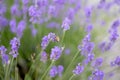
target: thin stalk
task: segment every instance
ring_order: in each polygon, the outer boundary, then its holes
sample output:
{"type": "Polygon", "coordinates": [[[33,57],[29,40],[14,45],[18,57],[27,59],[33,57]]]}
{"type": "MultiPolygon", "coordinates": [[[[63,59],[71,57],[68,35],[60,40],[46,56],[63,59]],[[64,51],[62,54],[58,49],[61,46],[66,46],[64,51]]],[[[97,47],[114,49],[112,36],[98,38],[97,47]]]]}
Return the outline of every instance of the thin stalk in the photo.
{"type": "Polygon", "coordinates": [[[62,39],[61,40],[61,44],[62,44],[64,40],[65,34],[66,31],[63,31],[62,39]]]}
{"type": "Polygon", "coordinates": [[[68,79],[71,80],[72,80],[74,76],[74,74],[68,79]]]}
{"type": "Polygon", "coordinates": [[[18,69],[19,68],[15,67],[15,80],[18,80],[18,69]]]}
{"type": "Polygon", "coordinates": [[[8,74],[9,64],[7,65],[6,63],[6,67],[5,76],[5,80],[8,80],[8,74]]]}
{"type": "Polygon", "coordinates": [[[35,59],[35,60],[30,67],[29,72],[28,70],[28,74],[31,74],[32,76],[32,69],[35,65],[36,63],[37,65],[37,59],[39,62],[38,58],[39,60],[41,52],[43,51],[43,50],[40,52],[40,54],[38,54],[36,58],[35,59]]]}
{"type": "Polygon", "coordinates": [[[50,65],[42,76],[40,80],[44,80],[43,79],[46,75],[47,73],[50,69],[54,63],[54,61],[52,61],[50,65]]]}
{"type": "Polygon", "coordinates": [[[10,63],[10,64],[8,68],[8,71],[6,75],[8,75],[6,77],[8,78],[5,80],[9,80],[10,74],[11,69],[13,64],[14,58],[13,56],[10,63]]]}
{"type": "Polygon", "coordinates": [[[80,51],[78,50],[72,59],[71,63],[69,64],[65,72],[64,71],[64,76],[65,76],[67,71],[68,71],[71,66],[78,55],[80,51]]]}
{"type": "Polygon", "coordinates": [[[15,70],[15,80],[18,80],[18,73],[17,62],[17,57],[16,59],[15,70]]]}

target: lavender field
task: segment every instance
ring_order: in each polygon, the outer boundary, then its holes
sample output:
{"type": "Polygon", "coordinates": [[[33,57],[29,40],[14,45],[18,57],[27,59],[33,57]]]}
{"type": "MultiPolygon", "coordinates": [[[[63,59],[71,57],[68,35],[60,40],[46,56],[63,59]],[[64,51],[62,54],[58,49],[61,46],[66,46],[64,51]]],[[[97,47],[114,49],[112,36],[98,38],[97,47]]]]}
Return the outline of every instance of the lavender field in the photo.
{"type": "Polygon", "coordinates": [[[0,0],[0,80],[120,80],[120,22],[120,0],[0,0]]]}

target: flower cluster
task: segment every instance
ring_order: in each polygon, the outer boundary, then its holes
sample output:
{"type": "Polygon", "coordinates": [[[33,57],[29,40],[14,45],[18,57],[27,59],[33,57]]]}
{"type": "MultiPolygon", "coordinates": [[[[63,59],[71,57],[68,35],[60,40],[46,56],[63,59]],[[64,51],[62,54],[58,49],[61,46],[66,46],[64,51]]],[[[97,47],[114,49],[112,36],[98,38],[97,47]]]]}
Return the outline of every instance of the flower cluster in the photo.
{"type": "Polygon", "coordinates": [[[111,66],[120,66],[120,56],[117,56],[115,60],[111,62],[111,66]]]}
{"type": "Polygon", "coordinates": [[[92,76],[88,78],[90,79],[87,80],[103,80],[104,78],[104,72],[98,69],[97,69],[92,72],[92,76]]]}
{"type": "Polygon", "coordinates": [[[43,37],[42,39],[41,46],[43,50],[46,49],[46,48],[51,40],[53,42],[57,41],[57,37],[56,39],[57,35],[56,37],[55,33],[49,33],[48,35],[43,37]]]}
{"type": "Polygon", "coordinates": [[[79,62],[78,64],[74,70],[73,71],[74,74],[77,75],[81,74],[84,70],[84,66],[81,66],[79,62]]]}
{"type": "Polygon", "coordinates": [[[47,54],[44,50],[41,54],[40,62],[41,60],[44,64],[47,60],[47,54]]]}
{"type": "Polygon", "coordinates": [[[0,46],[0,55],[2,59],[3,64],[8,64],[9,62],[9,57],[6,53],[7,50],[4,46],[0,46]]]}
{"type": "Polygon", "coordinates": [[[55,61],[59,59],[62,53],[62,48],[61,48],[57,46],[55,46],[55,47],[51,49],[50,60],[51,60],[55,61]]]}
{"type": "Polygon", "coordinates": [[[118,32],[118,28],[120,25],[120,20],[115,20],[112,25],[109,31],[110,34],[109,41],[108,43],[104,41],[104,42],[101,43],[99,47],[101,51],[105,52],[106,51],[110,50],[113,45],[118,38],[119,36],[118,32]]]}
{"type": "Polygon", "coordinates": [[[11,51],[10,53],[15,59],[18,55],[18,49],[20,45],[20,40],[18,38],[14,37],[10,42],[11,47],[11,51]]]}
{"type": "Polygon", "coordinates": [[[62,75],[62,73],[64,69],[65,68],[61,65],[57,65],[59,66],[52,66],[52,67],[49,72],[50,77],[56,77],[54,76],[59,75],[60,78],[62,75]]]}

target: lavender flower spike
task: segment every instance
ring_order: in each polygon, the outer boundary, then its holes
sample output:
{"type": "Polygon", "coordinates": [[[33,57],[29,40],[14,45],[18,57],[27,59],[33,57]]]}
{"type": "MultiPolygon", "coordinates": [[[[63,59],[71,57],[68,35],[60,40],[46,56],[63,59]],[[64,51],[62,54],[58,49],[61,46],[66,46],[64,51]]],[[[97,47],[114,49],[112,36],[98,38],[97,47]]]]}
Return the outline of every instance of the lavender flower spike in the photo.
{"type": "Polygon", "coordinates": [[[64,67],[61,65],[59,65],[58,68],[58,74],[61,78],[62,75],[62,71],[63,73],[64,67]]]}
{"type": "Polygon", "coordinates": [[[41,54],[41,57],[40,62],[41,60],[44,64],[47,60],[47,54],[44,50],[41,54]]]}
{"type": "Polygon", "coordinates": [[[0,49],[0,55],[2,59],[2,63],[4,64],[8,64],[9,58],[7,54],[6,53],[7,49],[3,46],[1,46],[0,49]]]}
{"type": "Polygon", "coordinates": [[[74,74],[77,75],[81,74],[84,70],[84,66],[81,66],[79,62],[78,64],[74,70],[73,71],[74,74]]]}
{"type": "Polygon", "coordinates": [[[55,77],[57,74],[58,73],[57,68],[56,66],[52,66],[52,68],[51,68],[49,73],[50,77],[55,77]]]}
{"type": "Polygon", "coordinates": [[[50,58],[50,60],[54,60],[55,61],[59,59],[62,53],[62,49],[60,47],[56,46],[53,48],[52,47],[50,58]]]}
{"type": "Polygon", "coordinates": [[[10,54],[15,58],[17,57],[18,53],[18,49],[20,45],[20,40],[18,38],[14,37],[10,42],[11,48],[11,50],[10,54]]]}
{"type": "Polygon", "coordinates": [[[69,18],[65,18],[65,20],[63,22],[61,27],[62,27],[64,31],[66,31],[70,29],[71,20],[69,18]]]}

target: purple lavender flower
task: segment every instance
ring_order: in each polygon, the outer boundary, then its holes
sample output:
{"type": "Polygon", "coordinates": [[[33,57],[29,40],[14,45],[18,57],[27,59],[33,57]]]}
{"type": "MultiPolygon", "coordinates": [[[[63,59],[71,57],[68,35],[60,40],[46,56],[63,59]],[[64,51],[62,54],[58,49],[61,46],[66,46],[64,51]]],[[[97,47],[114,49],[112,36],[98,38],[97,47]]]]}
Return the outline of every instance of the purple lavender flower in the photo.
{"type": "Polygon", "coordinates": [[[6,6],[5,5],[0,3],[0,15],[4,15],[6,11],[6,6]]]}
{"type": "Polygon", "coordinates": [[[68,12],[68,17],[71,21],[74,17],[75,15],[75,12],[73,8],[70,8],[68,12]]]}
{"type": "Polygon", "coordinates": [[[49,14],[53,16],[57,15],[55,14],[56,12],[56,7],[52,5],[50,6],[49,7],[48,14],[49,14]]]}
{"type": "Polygon", "coordinates": [[[25,6],[26,5],[29,3],[29,0],[22,0],[22,2],[25,6]]]}
{"type": "Polygon", "coordinates": [[[47,47],[50,41],[54,42],[59,40],[56,39],[57,35],[56,37],[55,33],[50,32],[48,35],[43,37],[42,39],[41,46],[43,50],[47,47]]]}
{"type": "Polygon", "coordinates": [[[26,22],[23,20],[21,20],[18,24],[17,31],[17,35],[20,39],[22,37],[24,29],[26,28],[26,22]]]}
{"type": "Polygon", "coordinates": [[[99,10],[100,8],[104,8],[106,5],[106,0],[100,0],[99,4],[98,5],[99,10]]]}
{"type": "Polygon", "coordinates": [[[52,68],[51,68],[49,73],[50,77],[54,77],[58,74],[57,67],[56,66],[52,66],[52,68]]]}
{"type": "Polygon", "coordinates": [[[36,36],[37,32],[38,32],[36,28],[35,30],[35,28],[32,24],[30,27],[32,34],[32,36],[36,36]]]}
{"type": "Polygon", "coordinates": [[[103,52],[105,51],[106,42],[104,41],[105,42],[101,42],[99,45],[99,49],[103,52]]]}
{"type": "Polygon", "coordinates": [[[84,11],[85,12],[85,16],[88,18],[91,17],[92,9],[91,7],[86,7],[84,11]]]}
{"type": "Polygon", "coordinates": [[[89,32],[87,33],[92,32],[90,31],[94,28],[93,27],[92,25],[88,25],[86,28],[86,32],[89,32]]]}
{"type": "Polygon", "coordinates": [[[2,57],[2,63],[5,64],[9,64],[9,56],[7,54],[3,54],[1,55],[2,57]]]}
{"type": "Polygon", "coordinates": [[[29,16],[38,16],[37,9],[38,8],[34,6],[30,6],[29,11],[29,16]]]}
{"type": "Polygon", "coordinates": [[[9,58],[7,54],[6,53],[7,49],[3,46],[1,46],[0,49],[0,55],[2,58],[2,63],[4,64],[8,64],[9,58]]]}
{"type": "Polygon", "coordinates": [[[47,60],[47,54],[44,50],[41,54],[40,62],[41,60],[44,64],[47,60]]]}
{"type": "Polygon", "coordinates": [[[56,22],[51,22],[47,24],[47,28],[54,28],[59,29],[60,28],[60,24],[56,22]]]}
{"type": "Polygon", "coordinates": [[[35,23],[39,23],[40,21],[41,14],[42,14],[39,8],[32,5],[32,7],[31,5],[28,11],[29,11],[29,15],[31,18],[30,17],[30,22],[35,23]]]}
{"type": "Polygon", "coordinates": [[[21,13],[19,9],[18,10],[18,6],[19,5],[15,4],[11,7],[11,14],[14,16],[21,16],[21,13]]]}
{"type": "Polygon", "coordinates": [[[93,71],[92,74],[91,79],[89,80],[103,80],[104,76],[104,72],[98,69],[97,69],[93,71]]]}
{"type": "Polygon", "coordinates": [[[65,4],[66,0],[53,0],[54,3],[61,5],[65,4]]]}
{"type": "Polygon", "coordinates": [[[119,5],[120,5],[120,0],[114,0],[115,3],[119,5]]]}
{"type": "Polygon", "coordinates": [[[90,42],[91,38],[91,34],[87,34],[84,38],[82,42],[85,44],[88,42],[90,42]]]}
{"type": "Polygon", "coordinates": [[[114,61],[113,60],[110,64],[112,67],[118,65],[116,66],[120,66],[120,56],[117,56],[114,61]]]}
{"type": "Polygon", "coordinates": [[[61,27],[62,27],[64,31],[71,29],[70,28],[71,21],[67,18],[65,18],[65,20],[63,22],[61,27]]]}
{"type": "Polygon", "coordinates": [[[103,58],[97,58],[96,60],[91,63],[92,67],[99,68],[97,67],[101,67],[103,62],[103,58]]]}
{"type": "Polygon", "coordinates": [[[81,74],[84,70],[84,66],[82,66],[81,67],[80,62],[73,71],[74,74],[77,75],[81,74]]]}
{"type": "Polygon", "coordinates": [[[56,41],[56,37],[55,33],[50,32],[48,35],[48,39],[54,42],[56,41]]]}
{"type": "Polygon", "coordinates": [[[0,30],[1,30],[6,26],[8,25],[8,21],[5,17],[1,16],[0,17],[0,30]]]}
{"type": "Polygon", "coordinates": [[[20,45],[20,40],[18,38],[14,37],[10,42],[11,47],[11,51],[10,53],[15,59],[18,55],[18,49],[20,45]]]}
{"type": "Polygon", "coordinates": [[[49,1],[47,0],[38,0],[37,4],[39,7],[43,7],[48,5],[49,1]]]}
{"type": "Polygon", "coordinates": [[[48,36],[44,36],[42,39],[41,46],[43,50],[47,47],[49,43],[49,39],[48,36]]]}
{"type": "Polygon", "coordinates": [[[59,59],[62,53],[62,49],[60,47],[56,46],[55,47],[51,49],[50,60],[54,60],[55,61],[59,59]]]}
{"type": "Polygon", "coordinates": [[[112,27],[111,25],[112,29],[116,29],[120,24],[120,20],[115,20],[112,25],[112,27]]]}
{"type": "Polygon", "coordinates": [[[114,62],[116,65],[120,66],[120,57],[118,56],[117,56],[114,62]]]}
{"type": "Polygon", "coordinates": [[[62,75],[62,71],[63,73],[64,67],[61,65],[59,65],[58,68],[58,74],[60,78],[62,75]]]}
{"type": "Polygon", "coordinates": [[[115,31],[111,33],[110,40],[111,42],[115,42],[119,36],[117,32],[115,31]]]}
{"type": "Polygon", "coordinates": [[[5,54],[6,54],[7,49],[3,46],[0,46],[0,55],[5,54]]]}
{"type": "Polygon", "coordinates": [[[14,33],[16,33],[16,28],[17,30],[16,24],[16,20],[14,19],[12,19],[9,24],[10,26],[11,31],[14,33]]]}
{"type": "Polygon", "coordinates": [[[68,55],[69,53],[70,55],[70,49],[68,48],[66,49],[65,49],[64,53],[68,55]]]}
{"type": "Polygon", "coordinates": [[[88,62],[91,62],[94,58],[95,55],[93,53],[89,53],[87,57],[88,62]]]}

